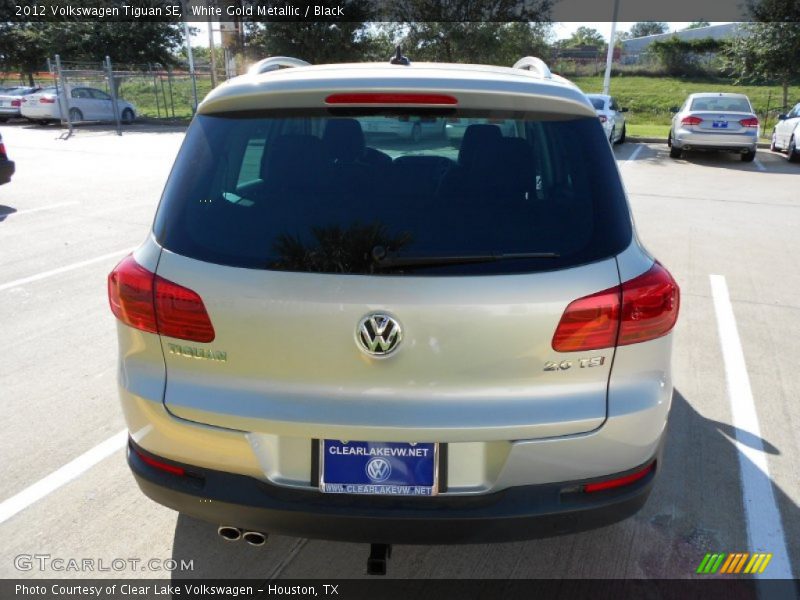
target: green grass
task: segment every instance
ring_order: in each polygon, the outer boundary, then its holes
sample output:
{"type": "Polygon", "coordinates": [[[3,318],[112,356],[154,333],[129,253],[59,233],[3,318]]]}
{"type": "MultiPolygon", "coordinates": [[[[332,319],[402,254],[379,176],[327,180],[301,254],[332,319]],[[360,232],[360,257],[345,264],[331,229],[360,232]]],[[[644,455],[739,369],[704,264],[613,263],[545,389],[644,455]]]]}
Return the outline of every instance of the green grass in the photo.
{"type": "Polygon", "coordinates": [[[638,137],[655,138],[666,139],[669,131],[669,125],[635,123],[627,125],[627,134],[631,136],[638,137]]]}
{"type": "MultiPolygon", "coordinates": [[[[190,118],[192,114],[192,87],[190,78],[175,76],[172,80],[171,92],[168,79],[164,77],[161,81],[157,77],[155,86],[152,78],[132,78],[123,82],[120,88],[120,96],[136,105],[139,116],[154,118],[190,118]]],[[[202,100],[211,89],[210,80],[197,77],[197,88],[198,102],[202,100]]]]}
{"type": "MultiPolygon", "coordinates": [[[[611,94],[615,96],[623,107],[630,108],[626,117],[631,135],[652,136],[666,136],[671,117],[670,107],[681,105],[689,93],[702,92],[721,92],[742,93],[748,96],[762,122],[762,130],[771,130],[778,113],[782,112],[782,89],[778,86],[760,86],[752,85],[740,86],[727,83],[695,81],[666,77],[617,76],[611,79],[611,94]]],[[[600,93],[602,89],[602,76],[595,77],[576,77],[571,79],[586,93],[600,93]]],[[[789,91],[789,102],[790,106],[800,100],[800,86],[792,86],[789,91]]]]}

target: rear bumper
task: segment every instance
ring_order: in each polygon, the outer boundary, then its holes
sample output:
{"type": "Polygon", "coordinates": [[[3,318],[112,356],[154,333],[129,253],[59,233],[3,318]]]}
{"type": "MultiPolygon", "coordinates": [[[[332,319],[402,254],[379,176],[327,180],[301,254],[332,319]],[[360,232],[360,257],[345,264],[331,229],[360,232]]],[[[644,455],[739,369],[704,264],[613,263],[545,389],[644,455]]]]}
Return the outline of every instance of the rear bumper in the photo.
{"type": "Polygon", "coordinates": [[[7,160],[5,161],[0,161],[0,185],[10,182],[12,176],[15,172],[15,164],[13,161],[7,160]]]}
{"type": "Polygon", "coordinates": [[[180,465],[149,454],[131,442],[128,451],[128,462],[141,490],[154,501],[185,514],[215,524],[284,535],[351,542],[421,544],[502,542],[552,536],[605,526],[635,514],[646,502],[658,470],[660,451],[646,464],[656,461],[656,468],[641,479],[625,487],[592,493],[584,493],[580,487],[584,481],[514,487],[496,493],[471,496],[440,496],[432,498],[401,498],[329,495],[314,491],[284,488],[247,476],[182,465],[190,476],[171,475],[145,463],[140,454],[174,465],[180,465]]]}
{"type": "Polygon", "coordinates": [[[756,152],[758,140],[757,132],[737,134],[710,133],[682,130],[675,132],[672,142],[675,147],[687,150],[702,150],[732,152],[756,152]]]}

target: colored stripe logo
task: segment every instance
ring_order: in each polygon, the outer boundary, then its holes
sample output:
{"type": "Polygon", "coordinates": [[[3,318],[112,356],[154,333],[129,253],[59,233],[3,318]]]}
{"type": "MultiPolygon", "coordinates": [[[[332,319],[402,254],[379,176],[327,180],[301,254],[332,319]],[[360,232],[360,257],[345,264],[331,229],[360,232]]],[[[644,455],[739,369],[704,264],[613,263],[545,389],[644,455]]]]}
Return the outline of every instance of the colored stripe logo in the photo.
{"type": "Polygon", "coordinates": [[[773,555],[772,553],[707,553],[702,560],[696,571],[699,574],[750,574],[763,573],[770,561],[773,555]]]}

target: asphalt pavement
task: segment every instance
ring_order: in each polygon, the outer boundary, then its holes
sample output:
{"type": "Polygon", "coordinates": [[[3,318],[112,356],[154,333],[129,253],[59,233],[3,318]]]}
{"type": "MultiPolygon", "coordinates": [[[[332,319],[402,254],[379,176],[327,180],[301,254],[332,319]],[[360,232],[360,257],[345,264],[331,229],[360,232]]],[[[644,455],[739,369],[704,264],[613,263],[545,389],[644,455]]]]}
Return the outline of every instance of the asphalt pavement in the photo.
{"type": "MultiPolygon", "coordinates": [[[[120,258],[147,236],[157,203],[183,132],[133,126],[121,138],[106,128],[83,128],[69,140],[58,139],[63,130],[20,125],[2,126],[3,139],[18,170],[11,183],[0,187],[0,328],[2,343],[0,394],[2,476],[0,480],[0,577],[141,577],[356,578],[365,576],[367,546],[273,536],[263,548],[221,541],[212,525],[181,516],[146,499],[138,489],[124,461],[124,423],[116,395],[116,335],[106,296],[106,275],[120,258]],[[34,556],[93,561],[95,572],[44,569],[34,556]],[[155,565],[178,561],[178,569],[170,573],[155,565]]],[[[673,161],[661,144],[626,144],[614,149],[628,191],[638,232],[648,249],[673,273],[682,289],[681,315],[675,334],[673,406],[663,469],[647,505],[633,519],[586,533],[520,543],[447,547],[397,546],[389,565],[389,577],[454,578],[692,578],[706,552],[774,552],[765,575],[800,575],[800,480],[796,463],[800,452],[800,259],[795,251],[800,230],[800,166],[762,149],[749,165],[727,155],[692,155],[673,161]]]]}

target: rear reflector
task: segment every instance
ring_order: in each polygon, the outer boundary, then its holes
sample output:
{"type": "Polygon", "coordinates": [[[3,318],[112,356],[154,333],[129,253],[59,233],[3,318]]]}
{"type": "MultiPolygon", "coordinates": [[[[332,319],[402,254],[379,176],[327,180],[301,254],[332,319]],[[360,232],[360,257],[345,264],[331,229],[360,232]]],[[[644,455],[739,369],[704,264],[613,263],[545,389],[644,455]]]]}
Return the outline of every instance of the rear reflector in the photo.
{"type": "Polygon", "coordinates": [[[39,99],[39,103],[47,103],[52,104],[56,102],[55,98],[49,97],[40,97],[39,99]]]}
{"type": "Polygon", "coordinates": [[[578,299],[568,305],[558,325],[552,341],[554,351],[565,352],[584,351],[643,342],[666,335],[675,326],[679,309],[679,287],[667,270],[656,262],[649,271],[619,286],[578,299]]]}
{"type": "Polygon", "coordinates": [[[695,116],[687,116],[682,119],[681,122],[682,125],[699,125],[704,120],[700,118],[695,116]]]}
{"type": "Polygon", "coordinates": [[[640,470],[625,476],[619,477],[612,479],[586,484],[582,487],[584,492],[589,493],[607,490],[626,486],[634,483],[642,479],[655,470],[656,463],[655,461],[640,470]]]}
{"type": "Polygon", "coordinates": [[[749,118],[741,120],[740,119],[740,124],[745,127],[756,128],[759,126],[759,122],[757,118],[749,118]]]}
{"type": "Polygon", "coordinates": [[[141,452],[132,443],[129,448],[146,464],[157,469],[174,475],[185,476],[186,474],[185,470],[181,467],[160,461],[141,452]]]}
{"type": "Polygon", "coordinates": [[[189,289],[174,283],[152,273],[138,264],[131,255],[120,262],[108,276],[108,291],[111,310],[120,321],[136,329],[175,338],[207,343],[214,340],[215,332],[202,300],[198,294],[189,289]]]}
{"type": "Polygon", "coordinates": [[[450,106],[457,105],[457,99],[453,96],[438,94],[394,93],[343,93],[339,94],[332,94],[325,99],[326,104],[377,105],[443,105],[450,106]]]}
{"type": "Polygon", "coordinates": [[[6,150],[4,144],[5,143],[0,142],[0,155],[4,156],[5,158],[6,154],[6,150]]]}

